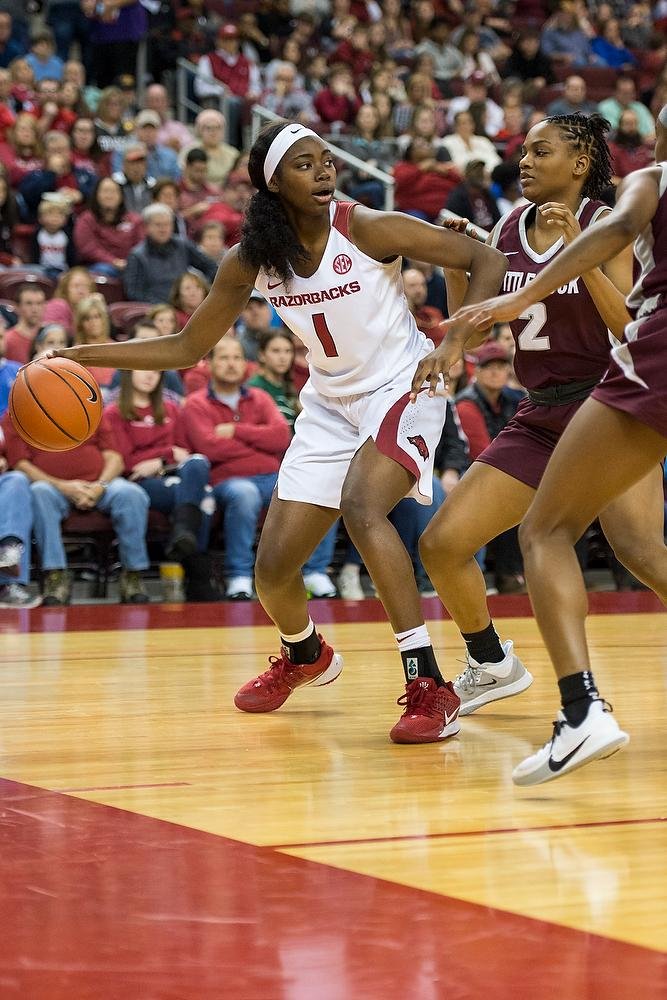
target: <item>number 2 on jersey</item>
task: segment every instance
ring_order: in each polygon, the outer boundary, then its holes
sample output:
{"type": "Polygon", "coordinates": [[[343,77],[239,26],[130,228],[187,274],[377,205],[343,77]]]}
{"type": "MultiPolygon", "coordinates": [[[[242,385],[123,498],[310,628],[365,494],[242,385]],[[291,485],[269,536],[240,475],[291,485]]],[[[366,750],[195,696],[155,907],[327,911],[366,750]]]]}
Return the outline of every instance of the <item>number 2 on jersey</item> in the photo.
{"type": "Polygon", "coordinates": [[[326,357],[331,358],[339,356],[335,343],[327,325],[326,318],[324,313],[316,313],[312,315],[313,324],[315,332],[324,350],[326,357]]]}
{"type": "Polygon", "coordinates": [[[550,339],[548,335],[539,335],[547,319],[547,310],[543,302],[538,302],[525,310],[519,315],[519,319],[528,320],[527,324],[520,334],[517,342],[520,349],[527,351],[544,351],[550,349],[550,339]]]}

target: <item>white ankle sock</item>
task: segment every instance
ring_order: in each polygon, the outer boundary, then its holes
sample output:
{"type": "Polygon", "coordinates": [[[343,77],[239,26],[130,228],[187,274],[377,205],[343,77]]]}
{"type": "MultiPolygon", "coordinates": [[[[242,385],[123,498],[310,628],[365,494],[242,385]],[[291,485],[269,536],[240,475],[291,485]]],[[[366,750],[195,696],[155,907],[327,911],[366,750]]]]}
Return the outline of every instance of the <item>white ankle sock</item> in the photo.
{"type": "Polygon", "coordinates": [[[314,624],[309,616],[307,627],[302,631],[293,635],[289,635],[281,633],[281,639],[285,642],[291,644],[301,641],[309,637],[315,629],[314,624]]]}
{"type": "Polygon", "coordinates": [[[427,647],[432,645],[426,625],[422,625],[410,630],[394,634],[398,645],[399,652],[404,652],[415,649],[427,647]]]}

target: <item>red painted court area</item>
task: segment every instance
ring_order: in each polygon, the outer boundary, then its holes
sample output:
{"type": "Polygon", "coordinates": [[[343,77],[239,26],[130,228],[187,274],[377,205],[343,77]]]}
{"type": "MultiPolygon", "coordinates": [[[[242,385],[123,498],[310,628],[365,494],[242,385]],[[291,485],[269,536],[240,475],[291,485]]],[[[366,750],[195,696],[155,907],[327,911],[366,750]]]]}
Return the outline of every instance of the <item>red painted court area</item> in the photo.
{"type": "Polygon", "coordinates": [[[492,996],[496,1000],[629,1000],[663,1000],[667,994],[667,956],[646,949],[314,863],[56,793],[1,780],[0,797],[3,830],[0,965],[0,997],[31,1000],[299,1000],[466,1000],[492,996]]]}

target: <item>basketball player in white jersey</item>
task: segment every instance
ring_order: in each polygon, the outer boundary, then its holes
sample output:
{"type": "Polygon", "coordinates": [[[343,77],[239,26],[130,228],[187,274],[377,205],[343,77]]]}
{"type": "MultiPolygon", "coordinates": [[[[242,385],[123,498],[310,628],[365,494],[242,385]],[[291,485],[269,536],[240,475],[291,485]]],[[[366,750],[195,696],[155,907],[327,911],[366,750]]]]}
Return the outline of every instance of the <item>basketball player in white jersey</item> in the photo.
{"type": "Polygon", "coordinates": [[[423,503],[430,503],[434,454],[445,418],[445,398],[425,392],[410,406],[410,387],[415,365],[434,346],[417,328],[402,290],[401,255],[470,272],[468,304],[497,293],[507,265],[501,252],[463,236],[401,214],[377,212],[359,205],[334,202],[336,172],[332,155],[317,134],[299,125],[280,122],[264,128],[250,152],[249,173],[257,190],[247,210],[241,243],[224,257],[210,293],[180,334],[150,341],[71,349],[64,353],[82,363],[134,369],[189,367],[201,358],[231,326],[256,286],[308,347],[310,379],[301,394],[302,407],[263,528],[255,568],[255,585],[260,601],[280,631],[283,646],[266,671],[239,690],[234,703],[245,712],[267,712],[279,708],[297,686],[329,684],[339,675],[343,661],[317,632],[309,616],[300,568],[340,514],[370,573],[392,624],[406,674],[405,712],[390,734],[395,743],[437,742],[458,732],[459,697],[440,675],[422,613],[410,558],[387,515],[401,498],[410,494],[423,503]]]}

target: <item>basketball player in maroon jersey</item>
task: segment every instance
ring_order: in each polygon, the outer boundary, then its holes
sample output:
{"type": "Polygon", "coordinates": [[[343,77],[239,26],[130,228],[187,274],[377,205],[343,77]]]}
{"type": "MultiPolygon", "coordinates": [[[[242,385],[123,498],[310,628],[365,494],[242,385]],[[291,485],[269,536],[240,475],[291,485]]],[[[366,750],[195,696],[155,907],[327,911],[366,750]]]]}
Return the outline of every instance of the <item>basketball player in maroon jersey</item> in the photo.
{"type": "MultiPolygon", "coordinates": [[[[271,300],[280,316],[309,347],[310,378],[300,397],[303,405],[264,524],[255,566],[255,586],[262,605],[280,630],[283,648],[264,673],[245,684],[234,698],[238,708],[254,713],[277,710],[298,686],[328,684],[339,675],[343,661],[319,635],[310,618],[300,569],[341,512],[349,532],[370,572],[393,627],[406,676],[403,715],[390,734],[399,743],[437,742],[458,733],[459,699],[440,674],[424,620],[410,557],[387,516],[399,500],[418,487],[423,498],[431,488],[433,455],[444,423],[445,401],[423,392],[415,410],[409,402],[414,365],[433,346],[416,327],[402,289],[400,255],[470,271],[469,302],[497,293],[507,264],[501,253],[460,235],[397,213],[375,212],[360,205],[334,203],[336,173],[332,155],[321,138],[305,127],[281,121],[263,129],[250,152],[249,172],[257,191],[248,207],[242,241],[223,258],[211,291],[180,333],[169,337],[62,351],[82,363],[125,369],[187,368],[205,355],[235,321],[256,287],[271,300]]],[[[220,439],[234,438],[239,449],[253,428],[230,424],[215,427],[220,439]]]]}
{"type": "MultiPolygon", "coordinates": [[[[535,615],[563,691],[566,686],[577,697],[578,713],[572,716],[565,703],[554,726],[553,736],[543,747],[516,767],[512,777],[517,784],[530,785],[551,780],[594,759],[609,756],[629,741],[612,717],[610,707],[600,697],[592,675],[585,633],[586,591],[573,547],[591,520],[627,499],[648,478],[654,477],[667,449],[667,117],[667,105],[657,117],[656,166],[634,171],[622,181],[614,210],[599,224],[584,232],[528,286],[463,312],[470,322],[486,329],[490,321],[510,321],[579,275],[610,261],[633,242],[638,276],[627,302],[631,317],[625,332],[625,341],[612,349],[608,373],[570,422],[556,448],[520,532],[529,589],[535,615]]],[[[667,604],[667,555],[660,539],[652,537],[650,584],[663,602],[667,604]]],[[[646,534],[656,536],[649,523],[646,534]]]]}
{"type": "MultiPolygon", "coordinates": [[[[468,667],[453,684],[462,701],[461,714],[468,714],[491,702],[526,690],[532,679],[508,642],[501,644],[487,610],[484,579],[473,555],[500,533],[521,522],[529,508],[560,435],[609,367],[609,331],[619,339],[629,318],[624,299],[632,284],[632,253],[623,247],[600,269],[593,269],[562,284],[544,301],[531,304],[511,323],[517,346],[514,362],[517,376],[529,393],[513,419],[476,461],[444,503],[422,537],[421,554],[431,580],[462,633],[468,649],[468,667]]],[[[509,258],[504,283],[505,293],[530,287],[550,261],[558,258],[582,229],[595,228],[610,210],[596,199],[609,183],[612,170],[604,135],[609,125],[599,116],[557,116],[533,126],[526,138],[520,166],[524,194],[532,204],[516,208],[497,225],[490,238],[509,258]]],[[[660,470],[657,466],[600,514],[600,522],[620,561],[658,593],[664,588],[663,502],[660,470]]],[[[446,370],[461,354],[467,333],[457,322],[440,346],[417,366],[414,387],[446,370]]],[[[579,682],[566,681],[562,684],[564,708],[574,723],[586,712],[579,682]]],[[[448,291],[455,275],[448,274],[448,291]]]]}

